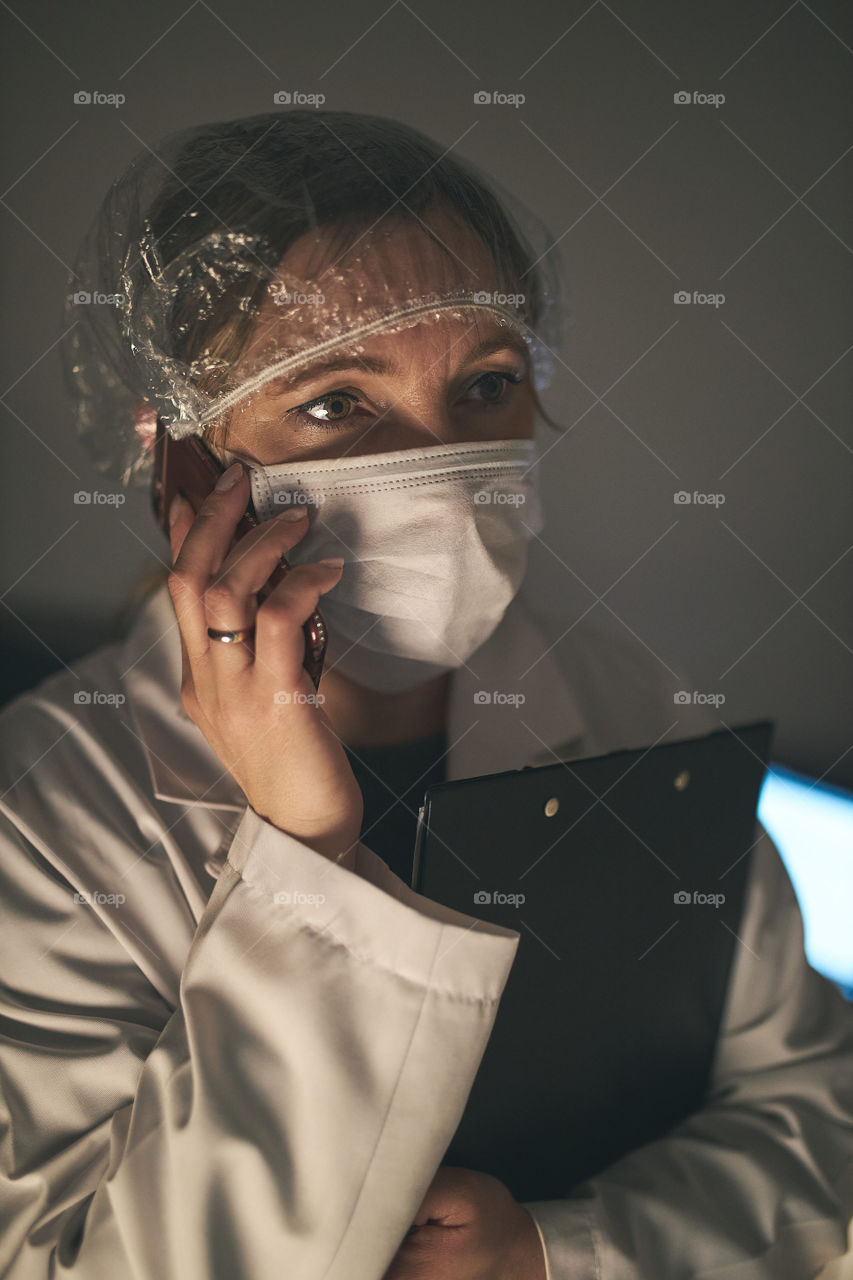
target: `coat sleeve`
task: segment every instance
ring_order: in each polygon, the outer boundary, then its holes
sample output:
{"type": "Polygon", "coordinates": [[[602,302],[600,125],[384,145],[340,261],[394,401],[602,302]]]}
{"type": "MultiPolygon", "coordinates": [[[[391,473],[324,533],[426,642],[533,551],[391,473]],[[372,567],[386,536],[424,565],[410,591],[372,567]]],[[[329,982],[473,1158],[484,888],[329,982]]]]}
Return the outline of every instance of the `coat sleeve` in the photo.
{"type": "Polygon", "coordinates": [[[703,1108],[662,1139],[645,1145],[573,1190],[565,1199],[528,1204],[545,1241],[551,1280],[808,1280],[847,1249],[847,1225],[853,1211],[853,1010],[834,985],[809,966],[804,953],[802,920],[792,886],[776,847],[758,823],[742,929],[735,954],[709,1090],[703,1108]]]}
{"type": "Polygon", "coordinates": [[[357,874],[331,863],[246,809],[186,957],[176,1008],[152,988],[96,911],[78,902],[51,851],[34,847],[12,818],[2,818],[0,841],[0,1273],[12,1280],[281,1280],[379,1280],[404,1237],[461,1116],[514,957],[519,935],[440,907],[408,889],[362,846],[357,874]]]}

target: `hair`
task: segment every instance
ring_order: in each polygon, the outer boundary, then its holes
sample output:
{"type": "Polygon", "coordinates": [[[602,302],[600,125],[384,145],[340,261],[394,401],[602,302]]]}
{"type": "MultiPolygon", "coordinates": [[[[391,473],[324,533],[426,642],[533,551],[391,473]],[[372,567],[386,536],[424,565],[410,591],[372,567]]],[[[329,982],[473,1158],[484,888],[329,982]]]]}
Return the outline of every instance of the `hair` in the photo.
{"type": "MultiPolygon", "coordinates": [[[[225,226],[232,232],[261,235],[271,255],[270,273],[301,234],[325,227],[343,244],[350,244],[362,231],[387,215],[395,194],[406,200],[393,208],[394,218],[419,218],[429,209],[448,211],[470,227],[486,246],[502,279],[525,284],[527,317],[535,327],[545,307],[543,280],[533,256],[496,195],[468,167],[440,149],[432,139],[398,120],[359,113],[304,109],[209,124],[191,131],[153,208],[150,221],[164,264],[190,252],[195,243],[225,226]]],[[[245,286],[231,285],[209,314],[200,316],[190,280],[173,305],[169,324],[175,356],[187,364],[203,353],[214,358],[217,372],[202,373],[198,383],[209,395],[220,389],[244,348],[268,283],[254,267],[247,269],[245,286]]],[[[202,437],[217,455],[221,436],[210,426],[202,437]]],[[[535,410],[552,428],[561,429],[547,414],[533,388],[535,410]]]]}

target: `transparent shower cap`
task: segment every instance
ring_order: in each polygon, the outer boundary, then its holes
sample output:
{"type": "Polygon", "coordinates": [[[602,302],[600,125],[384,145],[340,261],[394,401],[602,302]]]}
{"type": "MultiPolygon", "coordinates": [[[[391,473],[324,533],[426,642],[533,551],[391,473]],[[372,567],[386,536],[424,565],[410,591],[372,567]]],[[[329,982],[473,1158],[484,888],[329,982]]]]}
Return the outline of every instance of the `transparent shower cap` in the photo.
{"type": "Polygon", "coordinates": [[[154,152],[140,153],[111,187],[81,246],[68,287],[63,363],[78,435],[100,471],[125,485],[149,482],[156,419],[162,417],[174,439],[215,431],[259,397],[284,393],[293,374],[343,354],[358,358],[372,337],[447,318],[467,321],[479,331],[484,320],[515,338],[528,357],[533,385],[538,392],[549,384],[562,327],[560,278],[552,240],[543,223],[504,187],[470,163],[445,154],[432,140],[395,120],[353,113],[309,110],[266,114],[190,128],[167,137],[154,152]]]}

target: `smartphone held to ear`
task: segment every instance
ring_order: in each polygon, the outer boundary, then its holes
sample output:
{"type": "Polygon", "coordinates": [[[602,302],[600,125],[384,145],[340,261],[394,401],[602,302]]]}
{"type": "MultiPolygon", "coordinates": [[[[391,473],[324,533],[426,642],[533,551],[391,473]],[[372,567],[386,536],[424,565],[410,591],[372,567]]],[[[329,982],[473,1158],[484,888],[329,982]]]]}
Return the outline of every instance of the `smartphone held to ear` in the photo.
{"type": "MultiPolygon", "coordinates": [[[[212,490],[224,467],[197,436],[189,436],[177,441],[171,437],[162,419],[157,417],[151,497],[156,519],[168,538],[168,513],[173,498],[178,492],[187,499],[196,512],[212,490]]],[[[326,648],[326,627],[320,610],[315,610],[303,626],[305,645],[303,665],[317,690],[319,684],[326,648]]],[[[282,554],[280,563],[257,596],[260,603],[292,567],[282,554]]],[[[258,523],[250,504],[235,529],[235,538],[239,539],[258,523]]]]}

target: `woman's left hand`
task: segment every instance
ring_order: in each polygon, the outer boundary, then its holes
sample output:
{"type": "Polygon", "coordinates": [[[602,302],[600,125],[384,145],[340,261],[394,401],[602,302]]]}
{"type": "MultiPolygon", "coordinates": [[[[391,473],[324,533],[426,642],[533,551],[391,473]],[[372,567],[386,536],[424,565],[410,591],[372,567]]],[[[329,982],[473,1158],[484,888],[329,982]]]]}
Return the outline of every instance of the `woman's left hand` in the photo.
{"type": "Polygon", "coordinates": [[[438,1170],[410,1229],[382,1280],[546,1280],[546,1265],[538,1231],[530,1213],[515,1200],[506,1186],[493,1176],[466,1169],[442,1166],[438,1170]]]}

